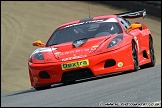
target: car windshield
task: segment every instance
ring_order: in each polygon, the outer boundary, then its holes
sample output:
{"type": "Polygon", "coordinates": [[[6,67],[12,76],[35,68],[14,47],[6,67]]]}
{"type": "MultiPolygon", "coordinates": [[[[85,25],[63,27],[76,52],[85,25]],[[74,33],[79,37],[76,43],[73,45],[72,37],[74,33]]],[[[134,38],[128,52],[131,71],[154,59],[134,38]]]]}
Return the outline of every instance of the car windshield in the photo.
{"type": "Polygon", "coordinates": [[[93,38],[101,36],[111,36],[113,34],[117,34],[122,33],[122,29],[121,28],[117,22],[101,21],[93,20],[95,21],[83,22],[79,23],[66,26],[62,28],[58,28],[52,35],[48,41],[46,46],[56,45],[59,44],[67,42],[71,42],[82,39],[86,39],[93,38]]]}

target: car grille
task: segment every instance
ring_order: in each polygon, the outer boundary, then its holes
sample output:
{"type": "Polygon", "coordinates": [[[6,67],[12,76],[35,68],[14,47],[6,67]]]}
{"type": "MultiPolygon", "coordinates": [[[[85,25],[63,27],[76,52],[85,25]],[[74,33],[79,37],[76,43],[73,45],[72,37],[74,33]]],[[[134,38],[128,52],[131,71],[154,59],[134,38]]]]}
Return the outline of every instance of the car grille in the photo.
{"type": "Polygon", "coordinates": [[[87,68],[82,69],[76,70],[64,72],[62,76],[62,82],[68,81],[77,80],[90,77],[94,76],[91,70],[87,68]]]}

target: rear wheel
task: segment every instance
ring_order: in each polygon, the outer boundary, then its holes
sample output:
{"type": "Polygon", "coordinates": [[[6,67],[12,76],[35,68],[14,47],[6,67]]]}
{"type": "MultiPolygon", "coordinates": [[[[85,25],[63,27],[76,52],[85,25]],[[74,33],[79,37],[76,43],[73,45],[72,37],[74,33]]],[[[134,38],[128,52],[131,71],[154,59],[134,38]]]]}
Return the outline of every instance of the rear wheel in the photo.
{"type": "Polygon", "coordinates": [[[148,67],[152,67],[155,66],[155,62],[156,62],[154,53],[153,42],[151,38],[149,40],[149,49],[151,62],[148,64],[148,67]]]}
{"type": "Polygon", "coordinates": [[[134,71],[135,71],[139,70],[139,66],[137,52],[137,48],[134,41],[133,43],[132,41],[132,55],[134,66],[134,71]]]}
{"type": "Polygon", "coordinates": [[[38,86],[34,87],[36,90],[40,90],[47,89],[51,88],[51,85],[46,85],[42,86],[38,86]]]}

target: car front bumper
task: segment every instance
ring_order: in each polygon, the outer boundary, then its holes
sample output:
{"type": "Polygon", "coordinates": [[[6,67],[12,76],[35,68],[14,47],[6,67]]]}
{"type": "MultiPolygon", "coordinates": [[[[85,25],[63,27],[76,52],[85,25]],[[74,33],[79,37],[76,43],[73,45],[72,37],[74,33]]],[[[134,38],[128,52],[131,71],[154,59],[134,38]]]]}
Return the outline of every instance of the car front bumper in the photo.
{"type": "MultiPolygon", "coordinates": [[[[64,69],[62,68],[62,64],[65,64],[65,62],[52,63],[42,64],[34,64],[29,62],[28,68],[29,66],[29,72],[31,84],[34,88],[34,86],[39,86],[56,83],[61,82],[62,82],[62,79],[63,73],[67,73],[76,70],[84,69],[85,68],[90,70],[94,76],[116,72],[129,70],[133,70],[134,68],[132,56],[131,44],[129,44],[119,49],[115,50],[105,53],[100,54],[93,56],[75,60],[67,61],[66,63],[72,62],[70,63],[72,63],[83,60],[88,60],[89,65],[76,68],[64,69]],[[47,77],[43,77],[47,75],[41,73],[43,73],[43,72],[48,74],[47,77]]],[[[72,78],[71,80],[73,80],[72,78]]]]}

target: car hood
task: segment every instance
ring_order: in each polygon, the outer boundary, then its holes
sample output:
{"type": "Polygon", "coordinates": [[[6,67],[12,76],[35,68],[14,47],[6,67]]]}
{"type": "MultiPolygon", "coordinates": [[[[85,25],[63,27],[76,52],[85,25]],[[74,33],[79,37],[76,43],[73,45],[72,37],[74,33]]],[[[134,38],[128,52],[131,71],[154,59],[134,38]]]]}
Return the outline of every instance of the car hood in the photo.
{"type": "Polygon", "coordinates": [[[52,50],[54,57],[59,61],[67,61],[75,59],[84,58],[89,56],[94,55],[94,53],[101,44],[109,38],[109,36],[101,36],[103,37],[91,38],[87,40],[79,46],[75,47],[73,42],[69,42],[61,44],[51,46],[50,45],[51,49],[55,49],[57,50],[52,50]]]}

